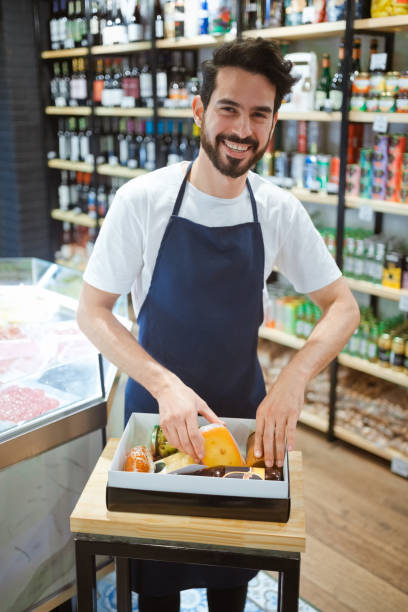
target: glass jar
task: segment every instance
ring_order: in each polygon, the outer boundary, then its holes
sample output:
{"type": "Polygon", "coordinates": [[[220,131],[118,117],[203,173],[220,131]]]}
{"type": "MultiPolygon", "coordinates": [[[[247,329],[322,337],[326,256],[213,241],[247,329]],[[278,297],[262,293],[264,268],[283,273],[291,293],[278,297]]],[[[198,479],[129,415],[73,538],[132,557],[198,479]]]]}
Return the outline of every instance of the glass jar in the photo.
{"type": "Polygon", "coordinates": [[[399,92],[396,99],[396,112],[400,113],[404,113],[408,112],[408,91],[406,92],[399,92]]]}
{"type": "Polygon", "coordinates": [[[366,111],[367,109],[367,96],[359,94],[353,94],[350,99],[350,110],[353,111],[366,111]]]}
{"type": "Polygon", "coordinates": [[[358,94],[367,95],[370,90],[370,77],[369,73],[365,72],[361,72],[356,74],[353,82],[352,88],[352,92],[358,94]]]}
{"type": "Polygon", "coordinates": [[[381,94],[379,101],[379,110],[380,112],[389,113],[395,112],[396,108],[395,98],[394,97],[391,93],[385,92],[381,94]]]}
{"type": "Polygon", "coordinates": [[[386,92],[393,94],[397,94],[399,90],[399,85],[400,73],[397,71],[393,71],[391,72],[387,72],[385,76],[385,88],[386,92]]]}
{"type": "Polygon", "coordinates": [[[402,93],[407,93],[408,91],[408,70],[400,72],[399,83],[399,92],[402,93]]]}
{"type": "Polygon", "coordinates": [[[377,112],[379,109],[379,98],[380,98],[379,94],[371,93],[368,97],[366,104],[368,113],[369,112],[377,112]]]}
{"type": "Polygon", "coordinates": [[[385,74],[380,71],[376,71],[370,74],[370,93],[374,93],[381,94],[385,91],[385,74]]]}

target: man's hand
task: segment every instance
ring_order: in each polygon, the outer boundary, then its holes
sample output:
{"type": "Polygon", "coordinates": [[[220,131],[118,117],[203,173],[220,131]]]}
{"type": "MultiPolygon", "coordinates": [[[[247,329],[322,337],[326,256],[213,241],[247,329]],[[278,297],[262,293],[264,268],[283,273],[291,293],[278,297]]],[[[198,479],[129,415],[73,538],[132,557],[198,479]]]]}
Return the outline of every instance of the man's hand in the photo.
{"type": "Polygon", "coordinates": [[[275,461],[278,467],[283,466],[285,450],[285,436],[287,441],[288,450],[293,450],[295,443],[295,437],[296,425],[304,403],[304,395],[305,389],[304,384],[294,381],[292,377],[286,376],[282,373],[260,405],[257,410],[255,440],[255,457],[264,457],[266,466],[271,467],[275,461]]]}
{"type": "Polygon", "coordinates": [[[199,463],[204,455],[204,442],[203,437],[199,430],[197,418],[199,413],[212,423],[224,424],[202,399],[190,388],[184,384],[181,380],[174,376],[170,384],[155,395],[159,404],[160,424],[167,439],[171,445],[195,458],[199,463]]]}

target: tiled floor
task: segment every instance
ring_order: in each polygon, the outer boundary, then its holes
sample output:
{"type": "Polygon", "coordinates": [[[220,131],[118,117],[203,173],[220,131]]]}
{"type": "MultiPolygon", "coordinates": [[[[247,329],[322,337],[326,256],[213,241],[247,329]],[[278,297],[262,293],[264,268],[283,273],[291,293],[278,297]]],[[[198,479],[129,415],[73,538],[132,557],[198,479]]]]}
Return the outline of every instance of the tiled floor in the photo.
{"type": "MultiPolygon", "coordinates": [[[[249,584],[249,588],[245,612],[265,612],[276,611],[277,607],[277,581],[265,572],[260,572],[249,584]]],[[[98,612],[116,612],[116,593],[115,574],[111,573],[98,582],[98,612]]],[[[181,592],[181,612],[208,612],[206,593],[205,589],[192,589],[181,592]]],[[[299,612],[316,612],[316,609],[300,599],[299,604],[299,612]]],[[[132,606],[132,612],[137,612],[138,608],[137,595],[133,593],[132,606]]]]}

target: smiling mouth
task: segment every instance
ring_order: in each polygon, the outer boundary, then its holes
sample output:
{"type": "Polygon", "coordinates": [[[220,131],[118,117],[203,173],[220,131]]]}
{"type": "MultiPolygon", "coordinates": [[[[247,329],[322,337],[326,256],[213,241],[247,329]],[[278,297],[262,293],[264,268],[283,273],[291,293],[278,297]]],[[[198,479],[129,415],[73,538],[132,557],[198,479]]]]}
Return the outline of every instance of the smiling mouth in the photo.
{"type": "Polygon", "coordinates": [[[232,151],[239,153],[243,153],[247,152],[251,147],[252,149],[251,145],[246,145],[240,144],[226,140],[223,140],[224,145],[229,149],[232,151]]]}

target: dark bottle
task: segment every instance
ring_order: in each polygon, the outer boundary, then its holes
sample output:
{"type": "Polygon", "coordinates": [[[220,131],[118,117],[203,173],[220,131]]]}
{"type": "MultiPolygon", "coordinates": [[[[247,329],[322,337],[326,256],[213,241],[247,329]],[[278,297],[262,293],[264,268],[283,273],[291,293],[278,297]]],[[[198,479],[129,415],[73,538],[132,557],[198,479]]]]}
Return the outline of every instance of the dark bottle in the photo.
{"type": "Polygon", "coordinates": [[[65,211],[69,210],[70,198],[69,186],[68,181],[68,171],[61,171],[61,181],[58,187],[58,196],[59,208],[65,211]]]}
{"type": "Polygon", "coordinates": [[[115,58],[113,64],[113,74],[111,88],[111,93],[112,99],[111,106],[121,106],[123,97],[122,80],[121,58],[115,58]]]}
{"type": "Polygon", "coordinates": [[[59,24],[59,7],[58,0],[53,0],[52,6],[52,10],[51,15],[49,21],[49,30],[50,44],[50,48],[54,50],[59,50],[61,47],[60,33],[59,24]]]}
{"type": "Polygon", "coordinates": [[[105,185],[100,177],[100,183],[97,189],[97,194],[96,198],[97,202],[97,213],[100,218],[105,218],[107,211],[107,197],[105,185]]]}
{"type": "Polygon", "coordinates": [[[360,61],[361,51],[361,41],[358,37],[354,41],[353,45],[352,60],[352,74],[355,75],[360,72],[361,72],[361,65],[360,61]]]}
{"type": "Polygon", "coordinates": [[[156,79],[156,84],[157,98],[158,106],[164,106],[165,101],[168,96],[168,90],[167,73],[164,67],[165,66],[164,59],[164,55],[160,54],[158,58],[157,66],[156,79]]]}
{"type": "Polygon", "coordinates": [[[372,57],[373,55],[378,53],[378,40],[376,39],[371,39],[370,44],[370,51],[368,67],[368,72],[374,72],[374,70],[372,67],[372,57]]]}
{"type": "Polygon", "coordinates": [[[69,159],[69,151],[68,144],[66,136],[65,123],[63,119],[58,119],[58,130],[57,134],[58,142],[58,157],[63,160],[69,159]]]}
{"type": "Polygon", "coordinates": [[[91,5],[90,27],[91,41],[91,45],[101,45],[100,21],[99,12],[99,8],[97,0],[92,0],[91,5]]]}
{"type": "Polygon", "coordinates": [[[75,0],[69,0],[68,5],[67,29],[67,34],[64,45],[65,48],[71,48],[75,47],[75,39],[74,41],[76,27],[75,24],[75,0]]]}
{"type": "Polygon", "coordinates": [[[344,55],[344,41],[341,41],[339,48],[338,60],[338,64],[337,69],[333,76],[331,83],[330,89],[329,96],[331,103],[332,110],[341,110],[342,105],[343,93],[343,77],[344,55]]]}
{"type": "Polygon", "coordinates": [[[127,27],[128,31],[128,38],[129,42],[135,42],[144,40],[143,23],[141,18],[140,7],[140,0],[136,0],[133,14],[129,22],[127,27]]]}
{"type": "Polygon", "coordinates": [[[320,78],[316,88],[315,109],[320,111],[325,109],[326,100],[329,96],[331,82],[330,65],[330,59],[329,54],[325,53],[324,52],[322,60],[322,68],[320,78]]]}
{"type": "Polygon", "coordinates": [[[148,61],[147,56],[144,56],[142,63],[142,68],[140,74],[140,94],[143,106],[148,107],[153,107],[153,98],[152,77],[152,73],[148,61]]]}
{"type": "Polygon", "coordinates": [[[87,76],[85,62],[85,58],[78,58],[77,84],[77,88],[76,91],[78,104],[82,105],[86,105],[88,96],[87,83],[87,76]]]}
{"type": "Polygon", "coordinates": [[[176,38],[180,37],[184,37],[184,31],[185,13],[184,15],[185,9],[184,0],[175,0],[174,5],[174,29],[176,38]]]}
{"type": "Polygon", "coordinates": [[[79,139],[80,153],[80,157],[82,161],[90,163],[91,140],[92,132],[89,126],[85,117],[81,117],[79,120],[79,139]]]}
{"type": "Polygon", "coordinates": [[[70,98],[70,87],[69,66],[68,61],[64,61],[62,64],[62,75],[60,80],[59,87],[60,102],[62,106],[67,106],[70,98]]]}
{"type": "Polygon", "coordinates": [[[108,45],[113,44],[113,37],[114,39],[113,31],[114,23],[113,4],[113,0],[107,0],[106,4],[105,21],[102,30],[101,28],[102,42],[103,45],[108,45]]]}
{"type": "Polygon", "coordinates": [[[159,120],[157,126],[157,145],[158,143],[157,152],[157,163],[156,167],[159,168],[166,166],[167,162],[167,139],[164,133],[164,120],[159,120]]]}
{"type": "Polygon", "coordinates": [[[156,145],[155,140],[153,136],[153,121],[146,121],[146,134],[144,139],[144,143],[146,148],[146,155],[145,170],[151,171],[155,169],[156,165],[156,145]]]}
{"type": "Polygon", "coordinates": [[[59,15],[58,24],[60,44],[61,49],[65,48],[65,46],[67,35],[67,24],[68,20],[67,15],[67,0],[60,0],[60,11],[59,15]]]}
{"type": "Polygon", "coordinates": [[[119,162],[121,166],[127,166],[129,157],[128,144],[126,126],[126,119],[122,118],[119,122],[119,132],[117,136],[118,144],[118,152],[119,162]]]}
{"type": "Polygon", "coordinates": [[[69,120],[70,144],[70,161],[79,161],[80,152],[79,143],[79,135],[77,131],[77,125],[75,117],[71,117],[69,120]]]}
{"type": "Polygon", "coordinates": [[[60,82],[61,78],[60,65],[58,62],[54,62],[53,67],[53,77],[50,82],[50,86],[51,100],[52,105],[56,105],[60,96],[60,82]]]}
{"type": "Polygon", "coordinates": [[[112,37],[111,44],[125,44],[128,42],[127,27],[124,20],[120,6],[119,0],[117,0],[116,5],[116,10],[114,14],[114,21],[111,33],[112,37]]]}
{"type": "Polygon", "coordinates": [[[154,11],[155,33],[155,39],[164,39],[164,17],[162,8],[160,0],[155,0],[154,7],[154,11]]]}
{"type": "Polygon", "coordinates": [[[128,157],[127,166],[132,169],[138,168],[138,147],[135,135],[135,124],[134,120],[128,120],[127,125],[127,134],[126,138],[128,147],[128,157]]]}
{"type": "Polygon", "coordinates": [[[257,2],[252,0],[248,0],[246,4],[246,21],[247,29],[256,29],[257,27],[257,15],[258,11],[257,2]]]}

